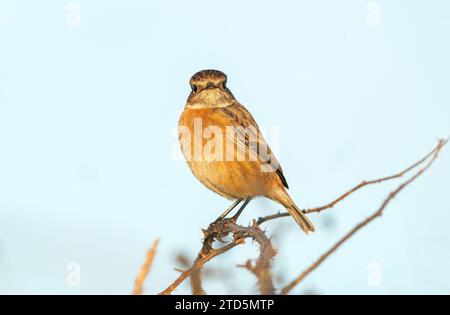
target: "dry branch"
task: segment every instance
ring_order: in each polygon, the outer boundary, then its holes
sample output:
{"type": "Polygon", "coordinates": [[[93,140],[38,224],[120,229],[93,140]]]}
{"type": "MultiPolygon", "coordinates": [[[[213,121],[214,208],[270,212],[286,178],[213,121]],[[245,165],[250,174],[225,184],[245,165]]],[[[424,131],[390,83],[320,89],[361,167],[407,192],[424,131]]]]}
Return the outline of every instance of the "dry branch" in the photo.
{"type": "MultiPolygon", "coordinates": [[[[438,152],[447,141],[448,140],[439,140],[438,145],[430,152],[425,156],[416,162],[400,172],[396,173],[396,174],[368,181],[364,180],[362,182],[338,197],[331,202],[325,205],[318,207],[303,210],[304,214],[313,213],[318,213],[324,210],[333,208],[336,204],[342,201],[355,192],[360,189],[366,186],[376,184],[395,179],[401,178],[407,173],[414,169],[425,162],[430,157],[438,152]]],[[[267,216],[258,218],[257,223],[261,224],[267,221],[283,217],[289,216],[289,213],[281,213],[280,212],[267,216]]]]}
{"type": "Polygon", "coordinates": [[[258,243],[260,247],[260,254],[254,265],[250,259],[243,266],[254,274],[257,278],[259,287],[261,294],[268,295],[272,295],[275,293],[271,270],[271,262],[276,253],[276,252],[272,245],[270,240],[256,223],[254,220],[252,226],[248,227],[243,227],[233,223],[231,227],[234,233],[242,233],[248,237],[250,237],[258,243]]]}
{"type": "Polygon", "coordinates": [[[159,239],[156,239],[147,254],[146,259],[144,263],[141,268],[139,273],[135,280],[135,284],[133,292],[134,295],[141,295],[143,291],[143,284],[151,268],[156,251],[159,241],[159,239]]]}
{"type": "Polygon", "coordinates": [[[206,294],[201,284],[201,270],[205,263],[217,256],[231,249],[237,245],[244,243],[246,238],[251,238],[257,242],[260,246],[260,253],[259,257],[254,265],[249,261],[244,265],[258,278],[259,287],[262,294],[274,294],[274,289],[271,272],[271,261],[276,253],[269,239],[254,221],[253,226],[245,227],[241,226],[236,223],[234,218],[214,222],[210,224],[207,230],[204,230],[204,238],[203,245],[193,265],[182,273],[170,286],[160,293],[163,295],[171,294],[186,278],[191,277],[192,294],[206,294]],[[217,249],[212,248],[215,240],[223,241],[222,239],[231,233],[233,239],[231,242],[217,249]]]}
{"type": "MultiPolygon", "coordinates": [[[[217,256],[227,251],[240,244],[244,243],[244,238],[234,237],[233,241],[222,247],[217,249],[212,248],[212,244],[216,238],[219,240],[229,234],[228,222],[231,220],[227,219],[217,222],[211,223],[207,230],[203,231],[205,236],[202,248],[198,255],[198,256],[193,265],[182,273],[175,281],[159,294],[164,295],[169,295],[186,279],[194,274],[199,272],[205,263],[217,256]]],[[[201,288],[201,284],[198,283],[199,287],[195,288],[200,291],[203,295],[205,291],[201,288]]],[[[197,274],[198,280],[200,282],[200,274],[197,274]]]]}
{"type": "MultiPolygon", "coordinates": [[[[436,159],[441,149],[447,142],[447,140],[440,140],[433,151],[423,159],[404,171],[404,173],[416,167],[427,159],[432,155],[432,157],[428,163],[410,178],[399,185],[395,190],[391,192],[378,209],[371,215],[359,223],[346,234],[326,252],[302,273],[297,278],[292,281],[281,290],[281,294],[287,294],[297,285],[302,281],[313,271],[327,258],[332,254],[343,244],[353,236],[357,232],[378,217],[382,215],[384,210],[391,201],[395,198],[398,193],[415,180],[429,168],[436,159]]],[[[397,177],[389,177],[392,178],[400,177],[395,175],[397,177]]]]}

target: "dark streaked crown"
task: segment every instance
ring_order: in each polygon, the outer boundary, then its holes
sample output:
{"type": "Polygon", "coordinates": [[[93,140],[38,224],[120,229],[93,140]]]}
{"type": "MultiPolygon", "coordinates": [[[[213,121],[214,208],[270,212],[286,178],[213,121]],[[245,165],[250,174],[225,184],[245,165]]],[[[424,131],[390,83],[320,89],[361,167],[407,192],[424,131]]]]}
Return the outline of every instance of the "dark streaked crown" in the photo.
{"type": "Polygon", "coordinates": [[[190,82],[191,85],[204,86],[211,84],[215,86],[219,86],[224,82],[226,82],[227,78],[227,77],[223,72],[216,70],[209,69],[207,70],[203,70],[196,73],[191,77],[190,82]]]}

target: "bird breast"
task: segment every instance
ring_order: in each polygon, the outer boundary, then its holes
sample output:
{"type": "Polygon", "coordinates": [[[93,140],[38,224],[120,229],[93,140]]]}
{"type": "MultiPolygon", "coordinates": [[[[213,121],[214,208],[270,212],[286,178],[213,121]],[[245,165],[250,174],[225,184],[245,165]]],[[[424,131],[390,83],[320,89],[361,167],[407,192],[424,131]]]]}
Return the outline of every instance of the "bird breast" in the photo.
{"type": "Polygon", "coordinates": [[[223,196],[230,199],[239,199],[263,195],[274,187],[279,185],[279,179],[274,172],[261,172],[262,162],[254,151],[249,148],[242,153],[242,141],[239,141],[235,132],[235,127],[248,127],[235,118],[240,115],[229,115],[230,108],[224,108],[186,108],[180,117],[179,126],[179,138],[182,151],[192,172],[206,187],[223,196]]]}

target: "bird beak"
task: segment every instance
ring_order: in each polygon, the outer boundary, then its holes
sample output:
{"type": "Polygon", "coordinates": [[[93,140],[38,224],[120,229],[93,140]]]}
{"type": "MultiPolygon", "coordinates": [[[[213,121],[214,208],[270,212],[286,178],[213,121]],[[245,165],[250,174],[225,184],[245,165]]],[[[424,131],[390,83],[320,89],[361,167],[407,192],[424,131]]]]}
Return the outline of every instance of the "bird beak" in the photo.
{"type": "Polygon", "coordinates": [[[209,82],[205,88],[206,89],[210,89],[215,88],[215,85],[214,84],[210,82],[210,84],[209,82]]]}

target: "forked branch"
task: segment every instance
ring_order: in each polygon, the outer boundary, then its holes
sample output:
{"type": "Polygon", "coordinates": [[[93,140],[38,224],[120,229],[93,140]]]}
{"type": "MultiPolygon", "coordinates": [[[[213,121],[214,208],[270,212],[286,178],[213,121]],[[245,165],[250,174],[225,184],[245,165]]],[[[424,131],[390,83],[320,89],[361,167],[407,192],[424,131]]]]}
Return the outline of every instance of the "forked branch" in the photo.
{"type": "Polygon", "coordinates": [[[426,163],[424,167],[419,170],[410,178],[399,185],[395,190],[390,193],[378,209],[371,215],[359,223],[346,234],[318,259],[296,278],[287,285],[281,290],[281,294],[287,294],[297,285],[302,281],[312,272],[316,269],[333,253],[356,233],[375,219],[383,214],[383,212],[387,206],[397,195],[400,192],[407,186],[415,180],[421,175],[433,164],[442,148],[447,142],[447,140],[440,140],[435,149],[423,159],[411,167],[404,171],[404,173],[416,167],[432,155],[431,159],[426,163]]]}
{"type": "Polygon", "coordinates": [[[206,294],[201,284],[201,270],[204,265],[213,258],[226,252],[233,248],[237,245],[245,243],[245,238],[251,238],[259,244],[260,248],[260,254],[254,265],[250,260],[243,266],[250,270],[258,279],[258,284],[262,294],[274,294],[274,288],[271,273],[271,260],[277,254],[269,239],[255,222],[249,227],[244,227],[237,224],[233,218],[211,223],[207,230],[204,230],[204,238],[203,245],[193,265],[188,269],[182,272],[180,276],[168,287],[159,294],[166,295],[170,294],[186,279],[191,276],[191,285],[193,294],[206,294]],[[213,248],[213,244],[215,240],[223,241],[222,239],[231,234],[234,239],[227,244],[217,249],[213,248]]]}

